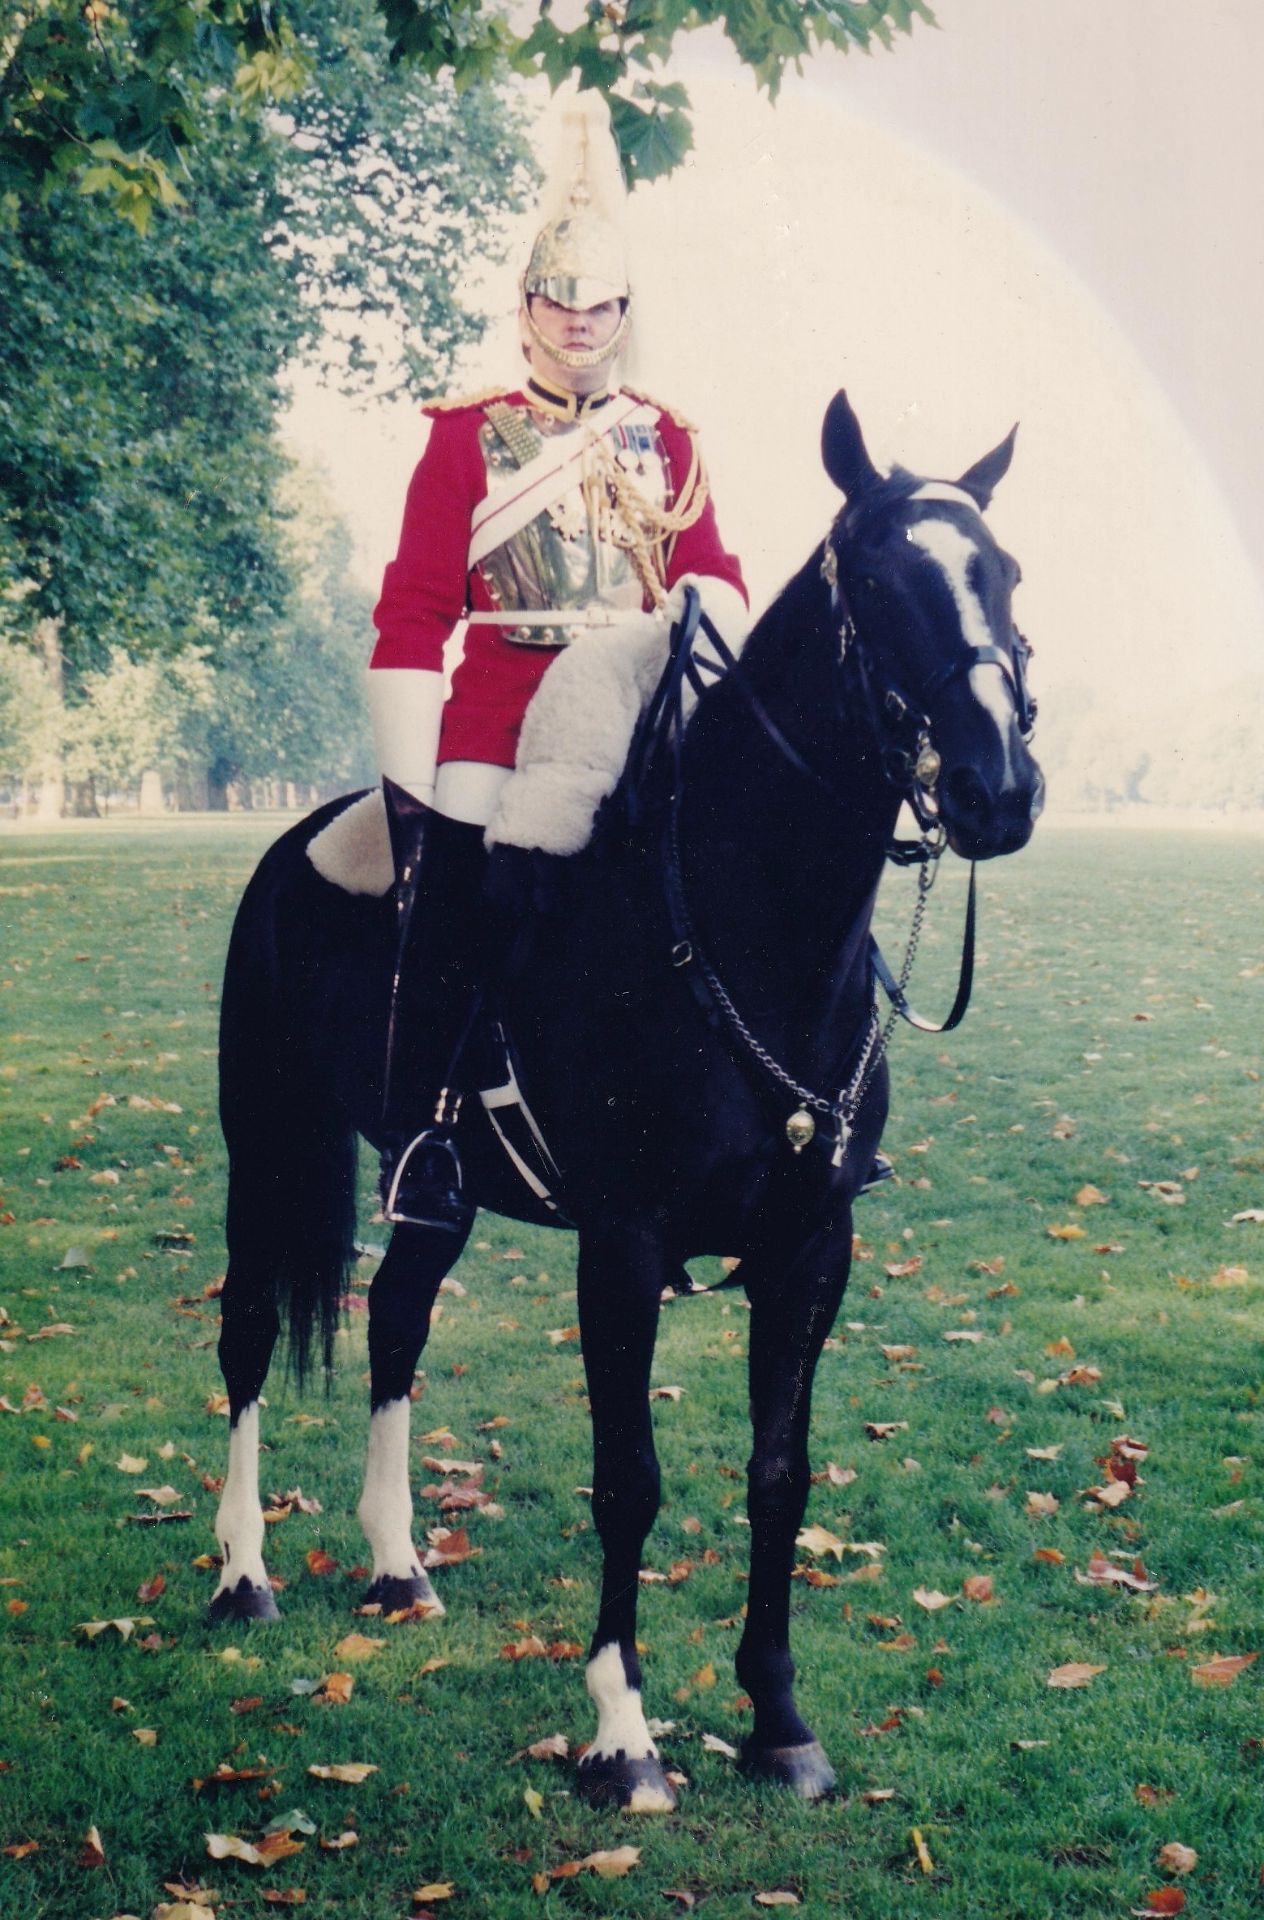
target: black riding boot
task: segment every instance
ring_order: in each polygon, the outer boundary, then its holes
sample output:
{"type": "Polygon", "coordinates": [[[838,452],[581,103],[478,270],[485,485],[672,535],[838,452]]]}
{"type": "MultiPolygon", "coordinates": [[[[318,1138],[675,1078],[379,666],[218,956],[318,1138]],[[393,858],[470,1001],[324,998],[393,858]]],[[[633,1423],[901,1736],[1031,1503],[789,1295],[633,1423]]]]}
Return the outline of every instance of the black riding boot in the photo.
{"type": "Polygon", "coordinates": [[[395,867],[399,941],[392,991],[385,1074],[381,1191],[387,1220],[464,1231],[474,1204],[465,1197],[454,1133],[462,1095],[456,1080],[460,1056],[473,1024],[490,955],[481,895],[487,860],[482,827],[447,818],[384,778],[383,784],[395,867]]]}

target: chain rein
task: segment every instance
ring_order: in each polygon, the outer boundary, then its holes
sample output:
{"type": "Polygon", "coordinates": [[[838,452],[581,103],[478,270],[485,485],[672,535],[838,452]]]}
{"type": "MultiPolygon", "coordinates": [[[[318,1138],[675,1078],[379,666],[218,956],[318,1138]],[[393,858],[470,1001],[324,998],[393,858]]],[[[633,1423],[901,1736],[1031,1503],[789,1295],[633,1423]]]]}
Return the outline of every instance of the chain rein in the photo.
{"type": "MultiPolygon", "coordinates": [[[[695,965],[715,1006],[719,1009],[731,1033],[772,1079],[800,1103],[802,1137],[797,1139],[793,1128],[800,1115],[793,1115],[786,1132],[796,1153],[809,1143],[816,1129],[809,1115],[814,1112],[839,1123],[832,1163],[841,1165],[858,1111],[889,1046],[918,951],[925,912],[947,838],[938,822],[923,821],[923,839],[898,857],[900,864],[919,864],[918,889],[905,954],[896,982],[898,994],[884,1023],[879,1017],[876,992],[871,1003],[859,1056],[848,1082],[833,1100],[797,1082],[756,1037],[741,1016],[713,966],[695,940],[685,897],[679,838],[680,791],[679,744],[683,715],[678,710],[670,716],[677,761],[668,830],[668,903],[676,937],[671,960],[677,968],[695,965]]],[[[681,624],[680,652],[687,661],[699,623],[722,658],[725,675],[737,669],[735,678],[768,736],[790,763],[822,785],[827,785],[797,754],[743,683],[736,660],[704,614],[687,606],[681,624]]],[[[826,538],[821,571],[831,592],[831,604],[840,623],[840,667],[856,631],[850,612],[842,607],[832,540],[826,538]]]]}

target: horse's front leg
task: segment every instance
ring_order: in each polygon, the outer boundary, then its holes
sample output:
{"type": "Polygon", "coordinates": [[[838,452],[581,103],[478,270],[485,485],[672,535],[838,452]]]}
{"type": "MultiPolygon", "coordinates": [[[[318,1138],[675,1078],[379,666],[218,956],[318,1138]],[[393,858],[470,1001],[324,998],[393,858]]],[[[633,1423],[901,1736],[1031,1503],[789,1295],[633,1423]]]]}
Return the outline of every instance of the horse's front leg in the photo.
{"type": "Polygon", "coordinates": [[[229,1462],[214,1525],[222,1556],[222,1574],[208,1611],[211,1622],[273,1620],[280,1617],[262,1558],[265,1527],[259,1496],[259,1400],[279,1330],[271,1271],[237,1258],[231,1259],[221,1296],[220,1364],[228,1395],[230,1423],[229,1462]]]}
{"type": "Polygon", "coordinates": [[[418,1361],[428,1335],[431,1310],[443,1278],[461,1254],[466,1235],[400,1224],[394,1229],[388,1249],[369,1291],[369,1332],[371,1410],[365,1478],[357,1515],[372,1552],[372,1576],[364,1604],[380,1604],[384,1614],[418,1606],[440,1616],[445,1610],[423,1568],[412,1538],[413,1507],[409,1473],[410,1394],[418,1361]]]}
{"type": "Polygon", "coordinates": [[[677,1803],[642,1711],[640,1667],[636,1649],[636,1615],[642,1548],[659,1508],[660,1473],[653,1440],[649,1388],[661,1293],[669,1269],[660,1241],[648,1227],[612,1227],[580,1235],[578,1282],[579,1316],[593,1427],[593,1517],[604,1555],[600,1609],[587,1667],[587,1688],[598,1713],[597,1733],[579,1761],[578,1788],[591,1805],[613,1805],[634,1812],[669,1812],[677,1803]]]}
{"type": "Polygon", "coordinates": [[[764,1266],[751,1285],[750,1374],[753,1447],[748,1469],[748,1510],[751,1527],[751,1563],[746,1622],[736,1657],[736,1671],[754,1706],[754,1728],[742,1751],[746,1771],[792,1786],[800,1796],[813,1801],[831,1790],[836,1778],[825,1753],[796,1708],[793,1691],[794,1670],[789,1643],[790,1577],[810,1484],[808,1445],[811,1386],[816,1364],[842,1298],[850,1265],[851,1222],[849,1209],[781,1273],[764,1266]]]}

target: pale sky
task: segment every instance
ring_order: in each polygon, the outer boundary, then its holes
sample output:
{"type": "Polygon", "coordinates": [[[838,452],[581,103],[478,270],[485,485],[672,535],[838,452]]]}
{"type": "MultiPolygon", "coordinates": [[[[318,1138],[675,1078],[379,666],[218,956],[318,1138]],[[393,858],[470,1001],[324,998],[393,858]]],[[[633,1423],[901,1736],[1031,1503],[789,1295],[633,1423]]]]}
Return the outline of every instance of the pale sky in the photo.
{"type": "MultiPolygon", "coordinates": [[[[697,106],[697,152],[682,174],[634,196],[628,212],[639,313],[635,379],[689,411],[702,426],[723,530],[762,605],[820,536],[836,500],[819,467],[819,419],[833,390],[847,386],[878,458],[951,478],[1021,421],[1015,467],[997,496],[992,524],[1025,568],[1017,614],[1038,648],[1037,687],[1091,679],[1120,701],[1154,701],[1264,666],[1264,598],[1241,536],[1264,524],[1261,255],[1264,137],[1249,89],[1264,54],[1264,2],[1216,0],[1217,33],[1192,42],[1184,0],[937,0],[943,32],[918,31],[890,56],[822,58],[770,109],[722,46],[697,36],[681,67],[697,106]]],[[[304,388],[293,422],[296,445],[323,453],[372,585],[393,550],[407,477],[423,441],[412,409],[354,412],[304,388]]],[[[517,377],[512,320],[514,261],[499,286],[502,321],[467,374],[472,385],[517,377]]]]}

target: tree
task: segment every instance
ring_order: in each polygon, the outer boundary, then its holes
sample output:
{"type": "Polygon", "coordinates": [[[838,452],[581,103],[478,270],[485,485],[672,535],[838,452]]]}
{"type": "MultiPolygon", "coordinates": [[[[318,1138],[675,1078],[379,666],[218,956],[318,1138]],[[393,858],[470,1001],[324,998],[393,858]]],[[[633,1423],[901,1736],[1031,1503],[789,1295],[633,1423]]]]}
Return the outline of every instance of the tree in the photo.
{"type": "MultiPolygon", "coordinates": [[[[10,0],[11,24],[3,44],[0,80],[0,190],[36,197],[58,184],[102,170],[94,187],[111,195],[119,211],[143,227],[156,205],[171,204],[206,135],[206,102],[189,75],[208,71],[249,104],[282,106],[302,93],[311,71],[315,6],[304,0],[29,0],[10,0]]],[[[381,71],[411,63],[431,80],[450,79],[462,90],[507,70],[597,89],[609,100],[629,179],[652,178],[677,166],[691,144],[688,93],[658,77],[681,34],[718,25],[761,85],[774,97],[786,69],[821,47],[868,51],[935,19],[927,0],[589,0],[577,25],[560,29],[552,18],[552,0],[541,0],[531,29],[518,32],[502,7],[484,0],[374,0],[383,35],[381,71]]]]}
{"type": "Polygon", "coordinates": [[[74,100],[93,158],[77,177],[52,152],[39,194],[13,194],[0,209],[0,263],[7,295],[0,307],[0,590],[9,632],[57,634],[65,656],[68,695],[120,645],[134,658],[193,649],[226,656],[282,615],[290,592],[275,496],[285,465],[275,433],[282,371],[297,357],[322,351],[350,387],[441,380],[482,321],[460,305],[455,259],[484,245],[501,209],[516,202],[531,177],[524,146],[507,113],[488,92],[387,75],[385,34],[370,0],[291,0],[285,19],[297,77],[281,114],[259,112],[249,70],[233,60],[217,17],[242,26],[238,6],[169,8],[160,1],[129,11],[42,7],[13,41],[0,95],[13,122],[13,85],[39,47],[80,76],[54,114],[61,126],[74,100]],[[198,127],[197,169],[153,225],[123,194],[137,169],[114,154],[162,117],[141,83],[147,60],[198,127]],[[399,324],[399,350],[385,352],[385,379],[363,335],[366,321],[389,313],[399,324]],[[108,102],[87,98],[92,42],[116,79],[108,102]],[[135,217],[117,219],[117,194],[135,217]]]}

